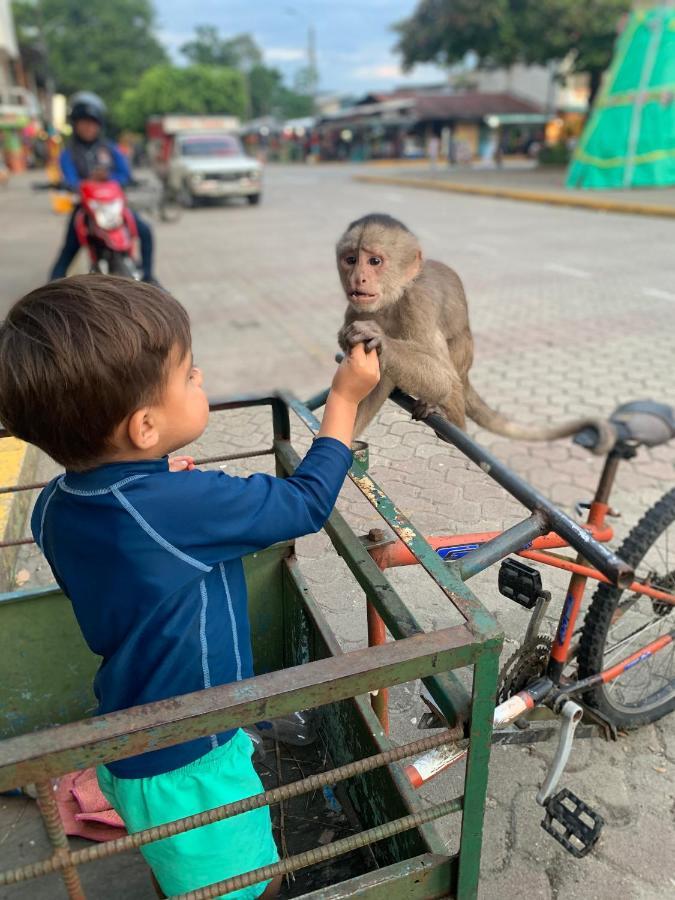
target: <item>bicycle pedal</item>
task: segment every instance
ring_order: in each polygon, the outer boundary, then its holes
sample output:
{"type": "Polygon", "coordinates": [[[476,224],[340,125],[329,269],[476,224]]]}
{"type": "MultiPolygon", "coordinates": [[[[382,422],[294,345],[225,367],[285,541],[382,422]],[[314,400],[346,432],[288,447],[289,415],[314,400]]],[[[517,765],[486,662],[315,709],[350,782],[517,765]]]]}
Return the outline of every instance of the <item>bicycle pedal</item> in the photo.
{"type": "Polygon", "coordinates": [[[540,825],[569,852],[577,858],[583,858],[593,847],[597,841],[604,823],[603,817],[567,789],[562,789],[545,803],[546,815],[540,825]]]}

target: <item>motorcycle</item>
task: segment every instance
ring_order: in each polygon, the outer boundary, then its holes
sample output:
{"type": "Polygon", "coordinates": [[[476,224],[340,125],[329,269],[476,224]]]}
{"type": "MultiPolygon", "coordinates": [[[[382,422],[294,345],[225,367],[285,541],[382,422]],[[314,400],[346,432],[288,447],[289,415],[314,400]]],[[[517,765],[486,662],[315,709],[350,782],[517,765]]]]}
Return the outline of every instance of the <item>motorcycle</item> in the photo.
{"type": "Polygon", "coordinates": [[[90,263],[90,271],[121,276],[137,280],[141,280],[141,271],[134,258],[132,251],[138,236],[135,220],[127,204],[124,192],[119,184],[113,180],[92,179],[82,181],[80,185],[80,207],[76,214],[74,226],[80,246],[88,251],[90,263]]]}

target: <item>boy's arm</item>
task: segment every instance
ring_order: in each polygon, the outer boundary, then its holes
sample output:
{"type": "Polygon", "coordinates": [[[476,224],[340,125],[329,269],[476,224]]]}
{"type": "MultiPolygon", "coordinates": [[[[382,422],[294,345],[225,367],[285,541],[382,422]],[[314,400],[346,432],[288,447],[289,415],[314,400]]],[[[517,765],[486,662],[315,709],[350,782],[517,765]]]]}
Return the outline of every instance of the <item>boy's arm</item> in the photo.
{"type": "Polygon", "coordinates": [[[172,478],[183,479],[186,496],[192,495],[190,522],[190,553],[209,564],[248,553],[279,541],[295,538],[319,530],[332,510],[352,460],[350,445],[359,400],[368,394],[379,380],[379,364],[375,353],[366,355],[363,346],[359,344],[343,362],[337,372],[327,402],[319,435],[293,475],[285,479],[260,474],[245,478],[233,478],[221,473],[195,471],[172,474],[172,478]]]}

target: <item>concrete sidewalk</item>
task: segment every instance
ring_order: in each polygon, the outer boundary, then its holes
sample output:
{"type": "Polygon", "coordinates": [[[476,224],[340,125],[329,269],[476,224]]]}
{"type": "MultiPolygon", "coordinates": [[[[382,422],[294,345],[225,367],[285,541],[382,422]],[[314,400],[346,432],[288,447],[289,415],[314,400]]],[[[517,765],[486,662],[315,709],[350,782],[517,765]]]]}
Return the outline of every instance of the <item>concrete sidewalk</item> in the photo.
{"type": "Polygon", "coordinates": [[[468,166],[412,168],[392,166],[386,173],[372,169],[356,175],[356,180],[361,182],[469,194],[627,214],[675,217],[675,187],[654,189],[591,191],[566,189],[564,184],[566,169],[555,167],[535,167],[524,164],[512,164],[499,168],[488,168],[480,166],[468,166]]]}

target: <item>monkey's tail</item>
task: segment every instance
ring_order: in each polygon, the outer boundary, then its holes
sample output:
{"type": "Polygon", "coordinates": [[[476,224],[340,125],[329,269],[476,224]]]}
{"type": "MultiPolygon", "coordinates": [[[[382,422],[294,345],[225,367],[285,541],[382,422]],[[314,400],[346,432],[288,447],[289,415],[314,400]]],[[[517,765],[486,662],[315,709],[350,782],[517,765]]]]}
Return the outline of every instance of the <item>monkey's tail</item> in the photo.
{"type": "Polygon", "coordinates": [[[599,433],[599,441],[592,451],[597,455],[606,455],[616,443],[616,435],[610,424],[606,420],[590,417],[564,422],[558,425],[538,427],[521,425],[507,418],[489,406],[476,391],[471,384],[467,384],[465,394],[466,414],[478,425],[492,432],[512,439],[534,441],[550,441],[573,435],[585,428],[592,427],[599,433]]]}

